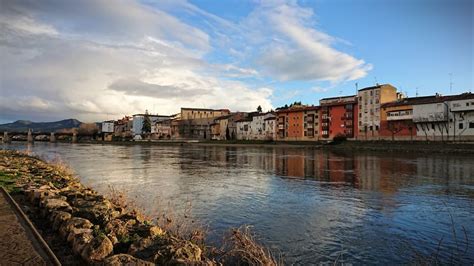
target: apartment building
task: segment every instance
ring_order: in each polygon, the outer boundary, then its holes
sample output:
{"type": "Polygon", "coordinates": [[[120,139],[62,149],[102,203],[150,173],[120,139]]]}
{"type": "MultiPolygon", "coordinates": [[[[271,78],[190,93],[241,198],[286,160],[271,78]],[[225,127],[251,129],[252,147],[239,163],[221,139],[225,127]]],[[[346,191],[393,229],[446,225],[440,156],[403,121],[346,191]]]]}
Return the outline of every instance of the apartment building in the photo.
{"type": "Polygon", "coordinates": [[[319,106],[294,106],[287,108],[278,110],[276,113],[277,117],[276,121],[277,125],[277,133],[276,140],[297,141],[314,141],[319,140],[319,106]]]}
{"type": "Polygon", "coordinates": [[[268,138],[269,136],[268,131],[267,127],[271,127],[274,128],[274,123],[271,123],[271,118],[275,118],[275,114],[271,113],[252,113],[247,117],[237,121],[237,139],[242,140],[274,140],[268,138]]]}
{"type": "Polygon", "coordinates": [[[358,130],[359,128],[358,136],[366,139],[378,137],[380,128],[380,108],[382,104],[395,101],[399,98],[401,94],[398,94],[396,88],[389,84],[377,85],[375,86],[364,88],[358,91],[358,130]]]}
{"type": "MultiPolygon", "coordinates": [[[[134,114],[133,117],[132,132],[133,136],[141,135],[143,134],[143,130],[142,129],[145,116],[148,116],[150,120],[151,124],[150,126],[154,124],[155,122],[164,120],[169,119],[170,119],[170,116],[164,115],[141,114],[140,114],[134,114]]],[[[149,132],[152,133],[154,132],[149,132]]]]}
{"type": "Polygon", "coordinates": [[[215,118],[226,115],[230,114],[230,111],[227,109],[216,109],[194,108],[181,108],[180,117],[176,125],[178,132],[174,135],[178,138],[191,139],[211,139],[211,126],[214,122],[215,118]]]}
{"type": "Polygon", "coordinates": [[[350,96],[344,96],[328,98],[324,98],[320,100],[320,135],[323,140],[327,140],[332,139],[337,136],[342,136],[348,138],[353,138],[357,136],[358,122],[358,112],[357,95],[352,95],[350,96]]]}

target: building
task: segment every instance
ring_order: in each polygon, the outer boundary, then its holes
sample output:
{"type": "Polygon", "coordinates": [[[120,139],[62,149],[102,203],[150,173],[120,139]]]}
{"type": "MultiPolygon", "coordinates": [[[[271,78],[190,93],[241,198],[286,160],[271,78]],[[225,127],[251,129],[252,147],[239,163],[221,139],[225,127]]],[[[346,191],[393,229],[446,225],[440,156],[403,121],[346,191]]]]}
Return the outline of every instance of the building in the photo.
{"type": "Polygon", "coordinates": [[[469,140],[474,140],[474,121],[473,117],[474,113],[474,95],[471,93],[463,93],[465,94],[446,96],[436,95],[424,103],[413,106],[413,121],[416,126],[418,139],[426,140],[450,140],[454,141],[469,140]]]}
{"type": "Polygon", "coordinates": [[[273,127],[274,123],[269,122],[272,118],[275,119],[275,114],[270,112],[266,113],[262,113],[254,112],[255,113],[250,113],[247,117],[237,121],[237,139],[242,140],[272,140],[272,134],[268,134],[268,132],[271,128],[267,130],[267,126],[271,125],[272,129],[273,127]]]}
{"type": "Polygon", "coordinates": [[[463,140],[474,141],[474,94],[470,93],[467,93],[448,99],[448,104],[451,115],[450,122],[450,133],[453,137],[453,140],[457,140],[461,141],[463,140]]]}
{"type": "Polygon", "coordinates": [[[124,140],[122,139],[127,139],[132,137],[132,132],[133,122],[132,117],[128,116],[124,116],[123,118],[116,121],[114,129],[114,137],[117,138],[124,140]]]}
{"type": "MultiPolygon", "coordinates": [[[[154,124],[155,122],[164,120],[172,118],[170,116],[162,115],[142,114],[136,114],[134,115],[133,116],[133,121],[132,132],[133,136],[140,135],[144,134],[143,133],[142,129],[145,116],[148,116],[150,120],[151,124],[150,126],[154,124]]],[[[153,133],[155,132],[151,132],[149,133],[153,133]]],[[[150,128],[153,129],[153,127],[150,128]]]]}
{"type": "Polygon", "coordinates": [[[377,138],[379,134],[380,124],[381,119],[380,116],[380,108],[382,104],[389,102],[393,102],[402,97],[400,93],[399,95],[396,88],[389,84],[379,85],[377,84],[376,86],[364,88],[358,91],[358,130],[359,128],[358,136],[367,139],[377,138]]]}
{"type": "Polygon", "coordinates": [[[281,109],[276,112],[277,118],[277,140],[290,141],[314,141],[319,140],[319,106],[303,106],[299,105],[283,109],[281,109]]]}
{"type": "Polygon", "coordinates": [[[274,114],[271,116],[267,116],[269,117],[264,118],[264,129],[265,139],[268,140],[276,140],[277,136],[277,128],[276,115],[274,114]]]}
{"type": "Polygon", "coordinates": [[[227,109],[215,109],[195,108],[181,108],[181,116],[180,116],[182,120],[190,120],[201,119],[214,118],[226,115],[227,115],[231,112],[227,109]]]}
{"type": "Polygon", "coordinates": [[[152,138],[157,139],[171,139],[172,135],[172,129],[171,124],[173,119],[164,119],[166,120],[161,120],[157,121],[152,124],[152,138]]]}
{"type": "Polygon", "coordinates": [[[114,127],[115,121],[111,120],[107,121],[103,121],[100,125],[100,133],[102,137],[102,140],[108,141],[112,141],[114,133],[114,127]]]}
{"type": "Polygon", "coordinates": [[[413,106],[423,104],[430,103],[436,100],[436,96],[426,96],[420,97],[404,98],[393,102],[385,103],[381,105],[379,138],[383,139],[396,140],[415,140],[417,135],[417,131],[415,123],[413,121],[413,106]]]}
{"type": "Polygon", "coordinates": [[[211,125],[215,123],[215,118],[230,114],[230,111],[227,109],[214,109],[192,108],[181,108],[180,118],[177,121],[176,125],[173,126],[178,128],[174,136],[181,138],[188,139],[211,139],[211,125]]]}
{"type": "Polygon", "coordinates": [[[338,136],[349,138],[355,138],[358,130],[358,109],[357,98],[354,94],[350,96],[344,96],[328,98],[324,98],[320,100],[320,135],[323,140],[328,140],[338,136]]]}

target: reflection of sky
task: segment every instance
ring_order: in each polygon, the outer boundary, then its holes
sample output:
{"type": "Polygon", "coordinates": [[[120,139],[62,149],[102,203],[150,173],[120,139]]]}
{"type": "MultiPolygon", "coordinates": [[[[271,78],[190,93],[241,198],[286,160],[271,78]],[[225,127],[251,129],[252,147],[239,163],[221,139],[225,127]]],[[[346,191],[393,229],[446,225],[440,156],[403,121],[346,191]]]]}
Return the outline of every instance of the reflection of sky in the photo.
{"type": "MultiPolygon", "coordinates": [[[[177,212],[183,211],[187,202],[192,203],[192,215],[203,223],[209,224],[211,230],[210,241],[219,241],[221,234],[230,227],[250,224],[266,244],[283,252],[288,263],[332,262],[337,258],[346,262],[367,264],[396,263],[406,263],[413,248],[425,253],[436,251],[439,239],[443,238],[445,248],[439,256],[448,260],[447,248],[455,247],[449,213],[453,215],[459,244],[463,247],[461,226],[465,227],[468,235],[474,238],[473,204],[474,194],[474,159],[466,156],[425,156],[365,153],[361,154],[321,151],[310,149],[284,148],[217,147],[209,146],[170,147],[133,145],[129,146],[37,143],[30,148],[39,154],[62,158],[74,168],[84,182],[102,192],[107,192],[109,185],[126,190],[133,199],[151,213],[168,206],[177,212]]],[[[474,249],[472,244],[464,261],[473,260],[474,249]]]]}

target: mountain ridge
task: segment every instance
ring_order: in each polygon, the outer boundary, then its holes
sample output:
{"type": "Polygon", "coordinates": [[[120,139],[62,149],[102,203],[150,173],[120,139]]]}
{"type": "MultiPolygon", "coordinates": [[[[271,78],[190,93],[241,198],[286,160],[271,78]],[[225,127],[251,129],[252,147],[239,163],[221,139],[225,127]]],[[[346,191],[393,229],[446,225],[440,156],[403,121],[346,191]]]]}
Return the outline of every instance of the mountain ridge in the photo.
{"type": "Polygon", "coordinates": [[[0,132],[6,131],[9,132],[22,132],[27,131],[30,129],[35,132],[43,132],[47,133],[52,132],[63,129],[67,129],[79,127],[83,123],[75,118],[71,118],[57,121],[49,122],[33,122],[29,120],[18,120],[12,123],[0,124],[0,132]]]}

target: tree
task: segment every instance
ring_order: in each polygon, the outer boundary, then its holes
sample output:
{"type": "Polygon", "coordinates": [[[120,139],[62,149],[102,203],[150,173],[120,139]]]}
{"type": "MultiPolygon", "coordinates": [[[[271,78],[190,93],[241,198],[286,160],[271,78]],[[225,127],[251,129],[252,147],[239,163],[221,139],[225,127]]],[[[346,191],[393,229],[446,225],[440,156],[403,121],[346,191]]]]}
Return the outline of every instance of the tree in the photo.
{"type": "Polygon", "coordinates": [[[257,112],[261,113],[262,111],[262,107],[259,105],[257,108],[257,112]]]}
{"type": "Polygon", "coordinates": [[[144,116],[144,118],[142,128],[142,133],[146,134],[151,133],[151,121],[147,109],[144,116]]]}

